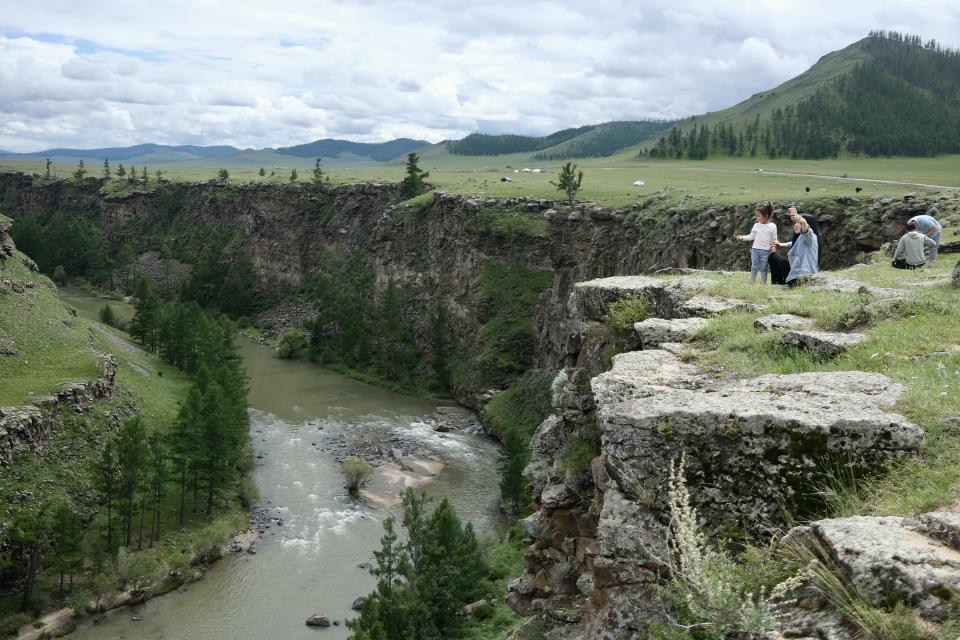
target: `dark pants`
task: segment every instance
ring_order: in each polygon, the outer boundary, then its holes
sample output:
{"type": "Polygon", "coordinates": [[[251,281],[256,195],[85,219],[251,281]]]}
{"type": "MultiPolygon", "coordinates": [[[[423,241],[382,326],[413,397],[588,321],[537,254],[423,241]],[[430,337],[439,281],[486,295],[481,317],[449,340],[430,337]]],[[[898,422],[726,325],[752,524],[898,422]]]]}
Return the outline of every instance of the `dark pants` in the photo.
{"type": "Polygon", "coordinates": [[[914,270],[922,268],[926,264],[924,263],[913,265],[909,264],[904,260],[900,259],[892,262],[892,266],[895,268],[900,269],[914,270]]]}
{"type": "Polygon", "coordinates": [[[771,283],[779,285],[786,284],[786,278],[789,273],[790,269],[789,261],[777,252],[772,252],[768,260],[768,264],[771,277],[771,283]]]}

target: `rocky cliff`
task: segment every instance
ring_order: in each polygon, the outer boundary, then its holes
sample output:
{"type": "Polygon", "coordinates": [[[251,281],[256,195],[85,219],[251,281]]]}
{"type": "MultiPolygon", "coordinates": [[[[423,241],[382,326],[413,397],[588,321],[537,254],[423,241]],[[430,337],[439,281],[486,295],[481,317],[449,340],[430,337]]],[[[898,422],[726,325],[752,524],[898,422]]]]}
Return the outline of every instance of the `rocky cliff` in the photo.
{"type": "MultiPolygon", "coordinates": [[[[752,203],[723,206],[676,204],[668,193],[658,194],[627,208],[609,210],[581,203],[571,206],[548,200],[473,198],[436,193],[399,205],[396,185],[367,183],[316,189],[306,185],[243,185],[166,183],[132,190],[122,195],[101,195],[101,182],[92,178],[80,185],[63,181],[46,182],[25,174],[0,173],[0,209],[15,218],[67,210],[96,219],[115,249],[128,244],[140,254],[164,248],[189,264],[214,232],[224,233],[251,258],[260,289],[275,295],[296,290],[322,267],[319,257],[325,250],[343,256],[359,252],[371,257],[379,291],[392,279],[416,292],[409,312],[417,318],[418,340],[423,351],[430,350],[430,328],[424,308],[439,297],[447,304],[458,352],[470,353],[484,320],[479,284],[484,267],[490,263],[519,265],[526,269],[552,273],[553,284],[544,291],[531,328],[539,345],[529,364],[553,370],[572,364],[580,350],[578,321],[566,306],[576,282],[592,278],[649,272],[667,268],[727,269],[746,268],[750,262],[746,245],[730,238],[752,222],[752,203]]],[[[873,250],[898,236],[908,216],[954,209],[955,194],[920,197],[909,195],[901,199],[833,198],[800,203],[801,208],[818,216],[824,240],[824,264],[829,267],[852,264],[859,252],[873,250]]],[[[459,399],[473,405],[476,399],[467,393],[459,399]]]]}
{"type": "MultiPolygon", "coordinates": [[[[683,637],[654,635],[655,629],[676,628],[675,605],[664,597],[664,588],[674,567],[669,493],[672,469],[682,461],[691,502],[705,535],[714,540],[735,535],[760,541],[824,510],[823,487],[839,464],[850,477],[861,478],[887,468],[890,462],[921,451],[925,432],[895,410],[906,388],[886,375],[853,370],[753,376],[692,366],[698,349],[685,344],[731,312],[751,319],[758,337],[773,331],[781,337],[771,344],[809,354],[825,364],[861,340],[861,334],[814,330],[810,318],[766,313],[764,306],[710,294],[717,279],[706,273],[673,278],[609,277],[572,284],[565,308],[572,328],[567,365],[554,380],[554,413],[534,433],[526,476],[538,510],[523,522],[530,537],[525,574],[511,585],[508,600],[516,611],[546,630],[544,639],[683,637]],[[636,323],[628,340],[604,321],[613,305],[622,300],[640,300],[651,317],[636,323]],[[587,443],[595,449],[590,463],[576,466],[576,451],[587,443]],[[610,359],[603,354],[610,346],[621,352],[610,359]]],[[[891,607],[897,602],[913,608],[917,617],[938,623],[947,620],[960,569],[957,557],[960,523],[954,513],[932,513],[913,518],[839,518],[816,521],[789,534],[815,550],[821,565],[831,567],[864,607],[891,607]]],[[[814,574],[801,574],[777,603],[769,637],[850,638],[857,633],[814,574]]],[[[857,295],[883,305],[902,304],[908,291],[871,286],[823,273],[807,281],[813,296],[857,295]]]]}

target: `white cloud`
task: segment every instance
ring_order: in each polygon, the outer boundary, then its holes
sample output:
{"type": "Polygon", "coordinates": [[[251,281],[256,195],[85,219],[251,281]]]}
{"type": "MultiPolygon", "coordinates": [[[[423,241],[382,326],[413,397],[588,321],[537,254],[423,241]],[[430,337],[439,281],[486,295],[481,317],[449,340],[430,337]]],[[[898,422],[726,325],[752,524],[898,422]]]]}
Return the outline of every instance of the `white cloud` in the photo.
{"type": "Polygon", "coordinates": [[[480,130],[541,134],[565,127],[617,119],[668,118],[721,109],[798,74],[826,53],[848,45],[876,27],[908,31],[955,46],[960,27],[960,6],[944,0],[850,2],[763,0],[724,3],[705,0],[596,0],[468,3],[462,0],[413,1],[289,0],[281,4],[240,0],[229,3],[170,0],[164,3],[40,0],[23,4],[0,18],[0,148],[34,150],[55,146],[105,146],[143,142],[288,146],[327,136],[373,141],[402,136],[439,140],[480,130]]]}

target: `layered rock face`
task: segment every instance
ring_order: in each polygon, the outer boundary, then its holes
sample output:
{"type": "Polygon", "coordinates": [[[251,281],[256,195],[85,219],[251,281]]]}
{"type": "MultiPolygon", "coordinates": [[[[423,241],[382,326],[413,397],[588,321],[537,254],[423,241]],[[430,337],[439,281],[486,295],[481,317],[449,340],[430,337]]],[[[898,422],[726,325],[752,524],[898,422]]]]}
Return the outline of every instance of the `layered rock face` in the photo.
{"type": "MultiPolygon", "coordinates": [[[[539,510],[525,522],[532,540],[524,576],[510,586],[509,601],[518,612],[545,620],[552,628],[545,638],[643,638],[649,625],[662,621],[666,610],[654,587],[664,579],[670,517],[667,492],[670,469],[683,458],[691,499],[708,534],[735,529],[756,537],[786,524],[785,514],[805,514],[816,507],[817,488],[823,469],[841,463],[853,474],[879,469],[896,456],[918,450],[923,441],[922,430],[890,410],[904,389],[884,375],[859,372],[771,375],[742,380],[713,380],[662,347],[616,354],[608,371],[591,375],[598,361],[580,353],[580,367],[565,369],[554,384],[557,413],[542,424],[531,441],[531,461],[526,473],[539,510]],[[570,459],[577,446],[599,436],[598,454],[587,469],[571,469],[570,459]]],[[[576,284],[569,303],[574,316],[590,328],[618,298],[641,296],[662,318],[637,323],[638,342],[677,346],[703,327],[703,321],[689,322],[690,299],[703,298],[704,279],[695,276],[668,281],[639,278],[610,278],[576,284]]],[[[715,299],[709,308],[743,306],[740,301],[715,299]]],[[[770,323],[797,324],[792,319],[774,318],[770,323]]]]}

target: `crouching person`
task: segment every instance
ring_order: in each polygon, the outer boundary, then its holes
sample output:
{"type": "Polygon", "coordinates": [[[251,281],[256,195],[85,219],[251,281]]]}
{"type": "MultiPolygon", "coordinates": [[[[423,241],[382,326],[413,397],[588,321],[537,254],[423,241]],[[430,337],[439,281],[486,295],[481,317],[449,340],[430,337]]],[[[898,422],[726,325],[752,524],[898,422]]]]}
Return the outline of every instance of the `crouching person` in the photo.
{"type": "Polygon", "coordinates": [[[937,243],[932,239],[918,231],[918,223],[911,219],[906,225],[907,233],[902,236],[895,251],[892,264],[895,268],[906,269],[919,269],[925,265],[928,251],[932,253],[937,247],[937,243]]]}

